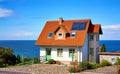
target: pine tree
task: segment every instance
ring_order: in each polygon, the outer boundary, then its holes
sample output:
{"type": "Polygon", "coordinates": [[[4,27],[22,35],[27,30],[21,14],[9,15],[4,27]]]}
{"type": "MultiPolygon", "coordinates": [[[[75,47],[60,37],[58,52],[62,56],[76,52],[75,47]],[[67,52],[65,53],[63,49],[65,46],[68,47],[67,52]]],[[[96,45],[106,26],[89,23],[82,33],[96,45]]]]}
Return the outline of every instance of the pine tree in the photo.
{"type": "Polygon", "coordinates": [[[103,44],[101,50],[101,52],[106,52],[106,48],[105,44],[103,44]]]}

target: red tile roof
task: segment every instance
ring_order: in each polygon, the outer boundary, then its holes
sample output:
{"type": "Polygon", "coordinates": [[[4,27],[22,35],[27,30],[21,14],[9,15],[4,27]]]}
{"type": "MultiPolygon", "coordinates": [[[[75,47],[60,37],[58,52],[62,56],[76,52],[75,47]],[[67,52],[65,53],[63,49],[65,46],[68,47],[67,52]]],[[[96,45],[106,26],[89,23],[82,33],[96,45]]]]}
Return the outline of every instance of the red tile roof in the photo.
{"type": "Polygon", "coordinates": [[[99,55],[120,55],[120,52],[99,52],[99,55]]]}
{"type": "Polygon", "coordinates": [[[101,25],[99,24],[92,24],[94,25],[90,25],[88,32],[91,33],[98,33],[102,34],[102,32],[101,25]]]}
{"type": "Polygon", "coordinates": [[[95,33],[93,32],[102,34],[102,31],[100,25],[93,25],[91,24],[91,20],[89,19],[83,19],[81,20],[63,20],[62,24],[60,26],[59,21],[47,21],[39,37],[38,38],[37,43],[36,41],[36,45],[43,45],[58,46],[83,46],[86,38],[87,33],[90,32],[95,33]],[[76,34],[75,38],[66,37],[64,40],[55,40],[55,34],[52,35],[52,38],[49,38],[47,37],[50,32],[55,32],[57,29],[58,28],[60,27],[64,29],[66,33],[67,31],[68,33],[74,31],[72,30],[71,29],[74,22],[85,22],[87,23],[86,26],[85,30],[76,30],[76,34]]]}

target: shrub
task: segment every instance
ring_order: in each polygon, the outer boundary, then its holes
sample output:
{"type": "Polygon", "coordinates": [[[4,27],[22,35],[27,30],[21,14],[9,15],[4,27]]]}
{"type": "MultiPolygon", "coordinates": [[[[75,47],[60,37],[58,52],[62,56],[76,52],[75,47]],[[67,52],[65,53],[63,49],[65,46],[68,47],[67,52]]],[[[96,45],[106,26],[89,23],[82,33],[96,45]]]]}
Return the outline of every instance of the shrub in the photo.
{"type": "Polygon", "coordinates": [[[60,61],[56,61],[56,64],[60,65],[62,63],[60,61]]]}
{"type": "Polygon", "coordinates": [[[69,69],[70,74],[71,73],[75,73],[76,71],[75,67],[73,66],[72,65],[69,69]]]}
{"type": "Polygon", "coordinates": [[[35,65],[36,63],[40,63],[39,58],[38,57],[34,57],[34,61],[35,65]]]}
{"type": "Polygon", "coordinates": [[[13,49],[9,48],[6,48],[0,47],[0,59],[4,59],[4,61],[1,60],[0,65],[1,66],[5,66],[14,65],[20,63],[18,60],[16,55],[14,54],[13,49]]]}
{"type": "Polygon", "coordinates": [[[85,61],[84,62],[80,62],[79,64],[79,68],[82,68],[86,70],[88,66],[89,63],[85,61]]]}
{"type": "Polygon", "coordinates": [[[102,66],[100,64],[96,64],[96,68],[100,68],[102,66]]]}
{"type": "Polygon", "coordinates": [[[120,65],[120,59],[119,56],[114,64],[115,65],[120,65]]]}
{"type": "Polygon", "coordinates": [[[70,66],[72,67],[68,67],[70,68],[68,69],[70,73],[74,73],[79,72],[85,70],[82,68],[77,67],[79,66],[70,66]]]}
{"type": "Polygon", "coordinates": [[[95,69],[96,67],[96,63],[88,63],[87,68],[88,69],[95,69]]]}
{"type": "Polygon", "coordinates": [[[111,66],[112,64],[108,61],[103,59],[101,63],[100,64],[102,67],[107,66],[111,66]]]}
{"type": "Polygon", "coordinates": [[[120,68],[118,71],[118,74],[120,74],[120,68]]]}
{"type": "Polygon", "coordinates": [[[47,63],[51,64],[55,64],[57,62],[53,59],[51,59],[47,61],[49,62],[47,63]]]}
{"type": "Polygon", "coordinates": [[[30,58],[24,58],[24,62],[29,62],[33,60],[30,58]]]}

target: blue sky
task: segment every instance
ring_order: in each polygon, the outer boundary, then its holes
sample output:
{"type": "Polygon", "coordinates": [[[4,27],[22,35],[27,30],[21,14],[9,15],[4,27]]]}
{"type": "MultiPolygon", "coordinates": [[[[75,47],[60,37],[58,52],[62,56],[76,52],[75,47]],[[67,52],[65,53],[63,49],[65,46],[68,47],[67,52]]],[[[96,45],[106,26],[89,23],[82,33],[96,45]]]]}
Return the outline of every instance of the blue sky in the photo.
{"type": "Polygon", "coordinates": [[[58,20],[59,17],[61,17],[68,20],[71,19],[86,19],[90,18],[92,21],[92,23],[97,23],[102,25],[103,33],[105,34],[101,35],[101,37],[102,40],[120,40],[120,0],[0,0],[0,40],[36,40],[38,37],[47,20],[58,20]]]}

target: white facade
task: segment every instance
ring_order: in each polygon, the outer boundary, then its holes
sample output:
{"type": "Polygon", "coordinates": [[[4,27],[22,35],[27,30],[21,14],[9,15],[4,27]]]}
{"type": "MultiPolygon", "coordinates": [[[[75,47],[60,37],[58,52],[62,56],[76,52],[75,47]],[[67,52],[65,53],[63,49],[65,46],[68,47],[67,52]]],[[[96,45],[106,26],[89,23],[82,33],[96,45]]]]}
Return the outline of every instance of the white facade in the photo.
{"type": "Polygon", "coordinates": [[[78,46],[74,47],[76,46],[73,47],[69,46],[41,46],[40,49],[40,57],[46,57],[46,48],[51,48],[51,59],[62,61],[72,61],[72,57],[69,57],[69,49],[71,48],[75,49],[76,53],[77,51],[77,56],[78,62],[87,61],[88,59],[88,36],[87,34],[85,41],[85,43],[83,47],[78,46]],[[63,50],[63,56],[62,57],[58,57],[57,54],[57,50],[58,48],[62,48],[63,50]]]}
{"type": "MultiPolygon", "coordinates": [[[[45,46],[41,46],[40,51],[40,58],[42,56],[46,56],[46,48],[51,48],[51,59],[62,61],[72,61],[72,57],[69,57],[69,49],[72,48],[76,49],[78,47],[67,47],[65,46],[61,47],[55,46],[57,47],[53,46],[55,47],[45,46]],[[62,57],[58,57],[57,54],[57,50],[58,48],[62,48],[63,50],[63,56],[62,57]]],[[[79,55],[81,53],[80,51],[79,55]]],[[[81,58],[80,56],[79,58],[81,58]]]]}
{"type": "Polygon", "coordinates": [[[118,55],[119,54],[114,55],[110,54],[109,55],[106,54],[100,55],[100,63],[103,59],[108,61],[112,63],[113,64],[114,64],[119,56],[120,59],[120,54],[118,55]]]}

